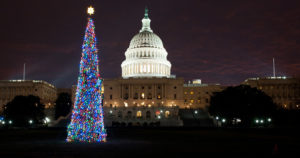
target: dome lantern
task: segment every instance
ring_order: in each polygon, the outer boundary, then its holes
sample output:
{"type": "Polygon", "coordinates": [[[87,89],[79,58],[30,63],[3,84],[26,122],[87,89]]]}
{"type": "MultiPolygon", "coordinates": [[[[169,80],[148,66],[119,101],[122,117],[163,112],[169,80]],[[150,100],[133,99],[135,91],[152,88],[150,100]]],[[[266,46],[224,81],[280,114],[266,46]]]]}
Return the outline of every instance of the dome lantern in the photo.
{"type": "Polygon", "coordinates": [[[144,18],[142,20],[142,30],[141,28],[140,32],[148,31],[149,32],[153,32],[151,28],[150,27],[150,23],[151,21],[148,15],[148,9],[146,6],[145,11],[144,18]]]}

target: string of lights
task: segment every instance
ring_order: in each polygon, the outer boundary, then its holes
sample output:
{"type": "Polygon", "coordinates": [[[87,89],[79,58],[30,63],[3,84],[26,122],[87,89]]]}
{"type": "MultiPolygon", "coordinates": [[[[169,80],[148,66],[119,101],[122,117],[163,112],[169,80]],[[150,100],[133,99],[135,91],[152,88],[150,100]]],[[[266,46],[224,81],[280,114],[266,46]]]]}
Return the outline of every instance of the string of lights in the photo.
{"type": "Polygon", "coordinates": [[[106,131],[104,127],[102,100],[102,79],[100,79],[98,64],[99,64],[96,45],[97,40],[95,34],[95,29],[94,22],[90,16],[88,19],[88,24],[86,28],[84,40],[82,48],[82,55],[80,63],[80,73],[78,79],[75,101],[72,113],[71,121],[68,127],[67,131],[68,135],[66,140],[69,142],[75,141],[82,142],[105,142],[107,137],[106,131]]]}

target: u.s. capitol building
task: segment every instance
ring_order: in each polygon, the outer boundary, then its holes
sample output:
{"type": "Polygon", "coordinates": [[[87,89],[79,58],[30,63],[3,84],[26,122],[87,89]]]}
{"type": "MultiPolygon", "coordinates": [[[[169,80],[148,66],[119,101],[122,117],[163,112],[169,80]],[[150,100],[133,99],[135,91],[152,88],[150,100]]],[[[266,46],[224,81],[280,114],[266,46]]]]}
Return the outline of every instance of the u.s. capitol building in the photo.
{"type": "Polygon", "coordinates": [[[125,54],[126,59],[121,63],[122,73],[122,78],[110,79],[104,79],[104,100],[105,122],[107,126],[116,125],[148,125],[171,126],[179,126],[183,125],[182,121],[179,116],[179,108],[201,108],[196,106],[197,102],[196,100],[194,104],[194,96],[184,95],[184,91],[189,90],[188,94],[191,94],[190,86],[184,86],[184,78],[176,78],[175,75],[171,75],[171,64],[167,57],[168,53],[164,47],[163,43],[159,36],[154,33],[150,26],[151,21],[148,16],[148,12],[146,8],[144,17],[142,20],[142,27],[138,34],[133,37],[125,54]]]}

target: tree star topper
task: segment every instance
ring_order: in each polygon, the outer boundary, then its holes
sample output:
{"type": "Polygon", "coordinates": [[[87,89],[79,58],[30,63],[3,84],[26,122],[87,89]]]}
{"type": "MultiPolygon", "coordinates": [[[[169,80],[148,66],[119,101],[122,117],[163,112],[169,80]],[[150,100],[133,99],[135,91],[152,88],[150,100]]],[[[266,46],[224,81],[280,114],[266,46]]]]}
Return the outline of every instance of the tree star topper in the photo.
{"type": "Polygon", "coordinates": [[[91,6],[89,7],[88,8],[87,12],[89,15],[93,15],[95,11],[93,7],[91,6]]]}

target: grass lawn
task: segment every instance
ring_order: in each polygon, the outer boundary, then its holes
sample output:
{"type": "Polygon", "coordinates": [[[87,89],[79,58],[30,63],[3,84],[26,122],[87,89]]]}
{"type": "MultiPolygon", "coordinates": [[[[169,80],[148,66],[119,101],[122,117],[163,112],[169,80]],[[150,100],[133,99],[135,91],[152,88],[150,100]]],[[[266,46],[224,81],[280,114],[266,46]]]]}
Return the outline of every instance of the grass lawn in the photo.
{"type": "Polygon", "coordinates": [[[173,157],[187,157],[222,156],[245,157],[268,156],[275,156],[282,157],[294,155],[300,156],[300,139],[299,135],[300,129],[228,129],[214,128],[210,129],[200,128],[114,128],[108,128],[108,137],[106,143],[93,144],[81,143],[65,143],[66,133],[66,129],[50,128],[42,129],[0,129],[0,158],[17,157],[46,158],[50,157],[57,158],[70,158],[74,157],[78,158],[99,157],[173,157]]]}

